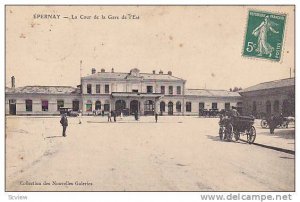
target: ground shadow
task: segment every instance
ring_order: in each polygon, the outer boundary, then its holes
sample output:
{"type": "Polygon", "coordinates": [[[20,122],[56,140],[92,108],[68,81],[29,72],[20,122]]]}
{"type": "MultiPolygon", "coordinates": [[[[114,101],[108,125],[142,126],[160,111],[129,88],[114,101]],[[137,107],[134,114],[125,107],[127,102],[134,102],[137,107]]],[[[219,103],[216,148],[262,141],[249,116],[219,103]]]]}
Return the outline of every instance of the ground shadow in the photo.
{"type": "Polygon", "coordinates": [[[50,136],[48,137],[45,138],[53,138],[64,137],[62,136],[50,136]]]}
{"type": "Polygon", "coordinates": [[[275,128],[274,134],[270,134],[269,130],[262,132],[260,132],[260,135],[266,135],[279,138],[288,139],[295,139],[295,129],[279,129],[281,130],[277,129],[277,131],[275,128]]]}

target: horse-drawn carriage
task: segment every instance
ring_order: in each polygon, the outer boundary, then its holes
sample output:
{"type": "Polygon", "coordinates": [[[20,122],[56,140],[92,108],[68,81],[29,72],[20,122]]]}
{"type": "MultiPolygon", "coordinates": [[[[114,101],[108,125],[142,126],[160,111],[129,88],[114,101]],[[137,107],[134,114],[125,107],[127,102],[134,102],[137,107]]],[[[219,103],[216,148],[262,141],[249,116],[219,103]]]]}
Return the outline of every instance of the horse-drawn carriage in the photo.
{"type": "Polygon", "coordinates": [[[273,120],[273,122],[275,126],[275,128],[288,128],[288,126],[290,123],[295,121],[294,117],[288,117],[278,116],[274,116],[272,120],[271,118],[272,117],[267,118],[263,118],[261,121],[261,127],[264,128],[269,128],[271,120],[272,122],[273,120]]]}
{"type": "Polygon", "coordinates": [[[237,142],[240,138],[240,135],[247,135],[247,141],[250,145],[251,144],[255,141],[256,135],[256,131],[254,125],[253,127],[254,121],[254,117],[250,116],[240,116],[240,114],[235,110],[231,110],[220,116],[219,127],[220,125],[219,132],[219,136],[221,140],[223,140],[232,141],[233,137],[234,137],[237,142]]]}

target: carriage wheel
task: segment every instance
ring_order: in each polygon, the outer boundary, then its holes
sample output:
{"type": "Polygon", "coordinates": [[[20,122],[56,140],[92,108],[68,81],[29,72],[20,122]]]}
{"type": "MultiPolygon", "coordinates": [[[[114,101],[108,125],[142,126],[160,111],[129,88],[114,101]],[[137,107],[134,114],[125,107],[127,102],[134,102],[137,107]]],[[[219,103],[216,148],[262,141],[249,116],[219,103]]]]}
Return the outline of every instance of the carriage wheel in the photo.
{"type": "Polygon", "coordinates": [[[234,131],[234,135],[235,141],[238,141],[240,138],[240,133],[236,131],[235,133],[234,131]]]}
{"type": "Polygon", "coordinates": [[[251,144],[255,141],[256,135],[256,130],[254,126],[250,126],[252,127],[248,130],[247,135],[247,141],[250,145],[251,144]]]}
{"type": "Polygon", "coordinates": [[[228,141],[232,141],[233,133],[233,128],[232,124],[228,124],[225,129],[225,137],[227,140],[228,141]]]}
{"type": "Polygon", "coordinates": [[[267,120],[263,119],[261,121],[261,127],[264,128],[269,128],[269,126],[267,120]]]}
{"type": "Polygon", "coordinates": [[[220,126],[219,131],[219,135],[221,142],[225,137],[225,131],[223,126],[220,126]]]}

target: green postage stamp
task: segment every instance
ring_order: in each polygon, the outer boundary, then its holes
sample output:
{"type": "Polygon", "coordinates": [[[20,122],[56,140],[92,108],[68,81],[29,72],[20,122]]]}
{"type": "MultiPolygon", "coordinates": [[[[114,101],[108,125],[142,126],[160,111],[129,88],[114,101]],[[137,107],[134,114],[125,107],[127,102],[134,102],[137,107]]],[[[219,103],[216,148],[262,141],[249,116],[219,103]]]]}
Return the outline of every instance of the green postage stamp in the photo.
{"type": "Polygon", "coordinates": [[[245,38],[243,52],[243,56],[250,57],[261,58],[276,61],[280,61],[282,53],[285,28],[286,16],[285,14],[272,13],[268,12],[250,10],[248,14],[248,21],[245,38]]]}

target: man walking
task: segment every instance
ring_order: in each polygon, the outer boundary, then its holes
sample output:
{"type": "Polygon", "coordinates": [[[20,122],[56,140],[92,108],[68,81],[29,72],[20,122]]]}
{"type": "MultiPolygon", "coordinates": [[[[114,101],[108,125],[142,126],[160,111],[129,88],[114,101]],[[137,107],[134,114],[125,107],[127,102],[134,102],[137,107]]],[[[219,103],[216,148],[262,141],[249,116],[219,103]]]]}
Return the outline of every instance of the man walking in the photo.
{"type": "Polygon", "coordinates": [[[157,124],[158,118],[158,113],[155,113],[155,120],[157,124]]]}
{"type": "Polygon", "coordinates": [[[62,133],[63,137],[66,137],[66,129],[68,125],[68,121],[66,113],[62,115],[60,122],[63,128],[63,132],[62,133]]]}
{"type": "Polygon", "coordinates": [[[116,122],[116,115],[117,117],[116,111],[113,111],[114,122],[116,122]]]}

